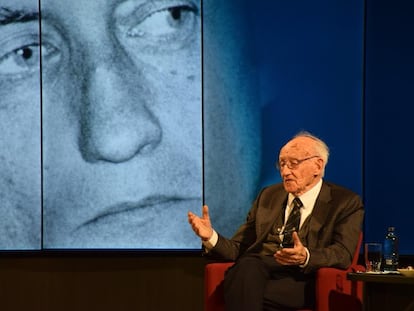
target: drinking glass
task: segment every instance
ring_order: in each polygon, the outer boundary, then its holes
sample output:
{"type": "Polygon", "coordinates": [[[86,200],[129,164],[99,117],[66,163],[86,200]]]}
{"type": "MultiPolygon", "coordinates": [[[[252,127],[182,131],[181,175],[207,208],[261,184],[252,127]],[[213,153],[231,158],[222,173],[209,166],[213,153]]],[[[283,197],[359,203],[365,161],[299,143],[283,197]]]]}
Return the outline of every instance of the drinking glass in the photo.
{"type": "Polygon", "coordinates": [[[381,272],[382,250],[382,244],[380,243],[365,243],[365,258],[366,272],[374,272],[378,273],[381,272]]]}

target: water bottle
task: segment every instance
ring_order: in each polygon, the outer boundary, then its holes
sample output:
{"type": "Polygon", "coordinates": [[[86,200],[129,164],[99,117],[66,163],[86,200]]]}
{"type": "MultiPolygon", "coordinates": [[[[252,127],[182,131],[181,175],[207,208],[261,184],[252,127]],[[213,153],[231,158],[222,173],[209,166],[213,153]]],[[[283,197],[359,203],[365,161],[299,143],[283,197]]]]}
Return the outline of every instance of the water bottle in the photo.
{"type": "Polygon", "coordinates": [[[384,260],[384,271],[396,271],[398,267],[399,254],[398,251],[398,238],[395,232],[395,227],[388,227],[388,229],[387,233],[385,237],[383,248],[384,260]]]}

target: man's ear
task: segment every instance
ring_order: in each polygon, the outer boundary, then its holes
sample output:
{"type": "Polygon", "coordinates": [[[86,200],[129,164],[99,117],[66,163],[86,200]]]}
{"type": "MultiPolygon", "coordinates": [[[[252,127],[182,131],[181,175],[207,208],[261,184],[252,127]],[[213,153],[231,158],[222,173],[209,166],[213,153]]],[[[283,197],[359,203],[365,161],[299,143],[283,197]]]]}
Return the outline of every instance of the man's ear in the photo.
{"type": "Polygon", "coordinates": [[[316,162],[318,169],[318,174],[316,175],[320,175],[321,170],[322,171],[324,164],[324,160],[322,158],[318,158],[316,162]]]}

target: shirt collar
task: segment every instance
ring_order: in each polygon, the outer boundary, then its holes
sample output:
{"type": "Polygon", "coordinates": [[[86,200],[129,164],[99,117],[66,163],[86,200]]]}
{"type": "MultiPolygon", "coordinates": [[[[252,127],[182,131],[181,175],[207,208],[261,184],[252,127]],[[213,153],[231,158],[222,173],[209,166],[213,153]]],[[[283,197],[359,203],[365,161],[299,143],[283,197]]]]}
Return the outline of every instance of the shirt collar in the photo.
{"type": "MultiPolygon", "coordinates": [[[[302,201],[303,207],[303,209],[309,208],[314,206],[315,203],[321,189],[323,180],[321,178],[318,183],[312,188],[305,193],[300,196],[299,195],[299,199],[302,201]]],[[[289,193],[288,198],[288,206],[290,207],[295,196],[293,194],[289,193]]]]}

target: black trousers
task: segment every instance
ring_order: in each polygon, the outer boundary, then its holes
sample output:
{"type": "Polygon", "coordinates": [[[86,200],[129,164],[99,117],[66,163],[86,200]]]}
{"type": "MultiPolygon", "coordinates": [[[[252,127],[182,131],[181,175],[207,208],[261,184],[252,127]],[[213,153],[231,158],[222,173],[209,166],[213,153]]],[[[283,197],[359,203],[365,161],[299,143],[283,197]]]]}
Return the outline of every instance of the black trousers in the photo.
{"type": "Polygon", "coordinates": [[[304,275],[299,267],[283,266],[277,263],[272,256],[264,256],[256,254],[249,254],[240,258],[226,273],[224,281],[224,292],[226,311],[282,311],[293,310],[305,307],[313,307],[315,291],[314,286],[315,282],[314,275],[304,275]]]}

